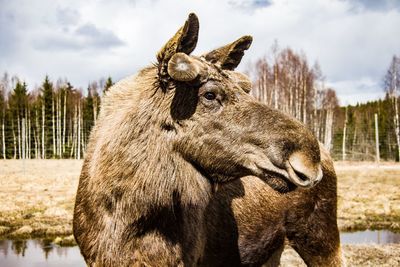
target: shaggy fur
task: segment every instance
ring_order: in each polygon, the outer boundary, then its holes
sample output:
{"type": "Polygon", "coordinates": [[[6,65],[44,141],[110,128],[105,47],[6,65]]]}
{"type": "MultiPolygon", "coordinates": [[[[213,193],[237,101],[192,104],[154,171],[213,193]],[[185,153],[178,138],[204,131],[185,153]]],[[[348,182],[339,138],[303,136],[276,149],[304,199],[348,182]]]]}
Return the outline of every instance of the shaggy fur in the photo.
{"type": "MultiPolygon", "coordinates": [[[[91,136],[80,178],[75,206],[73,223],[74,235],[88,266],[196,266],[204,253],[206,238],[204,215],[213,193],[213,185],[233,181],[238,178],[253,175],[267,181],[275,174],[279,173],[278,180],[292,179],[304,186],[310,186],[319,181],[320,155],[317,140],[304,125],[284,114],[259,103],[246,93],[250,84],[246,76],[233,72],[232,68],[238,65],[244,52],[251,43],[251,37],[243,37],[217,52],[211,52],[212,63],[206,60],[207,56],[199,57],[190,56],[190,61],[201,69],[193,80],[174,80],[168,72],[169,59],[176,53],[189,54],[194,48],[198,32],[198,18],[192,13],[187,22],[157,55],[158,61],[156,66],[145,68],[136,75],[120,81],[107,92],[103,99],[100,114],[91,136]]],[[[174,64],[170,69],[174,72],[174,64]]]]}
{"type": "MultiPolygon", "coordinates": [[[[211,200],[205,214],[207,241],[202,266],[262,266],[279,266],[280,258],[286,238],[290,244],[299,254],[308,266],[344,266],[341,255],[339,235],[336,219],[337,194],[336,189],[336,176],[332,162],[327,151],[321,145],[323,171],[324,175],[322,181],[312,189],[303,189],[297,188],[288,192],[278,192],[256,177],[250,176],[234,181],[221,187],[211,200]]],[[[274,186],[282,188],[282,180],[270,179],[270,183],[279,183],[274,186]]]]}

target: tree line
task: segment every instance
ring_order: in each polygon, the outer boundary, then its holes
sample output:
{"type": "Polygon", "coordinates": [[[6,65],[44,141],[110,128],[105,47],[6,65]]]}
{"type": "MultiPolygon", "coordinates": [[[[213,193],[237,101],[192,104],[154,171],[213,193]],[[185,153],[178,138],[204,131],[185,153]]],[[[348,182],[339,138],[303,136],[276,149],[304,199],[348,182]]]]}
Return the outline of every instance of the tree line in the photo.
{"type": "Polygon", "coordinates": [[[95,125],[100,106],[100,94],[113,85],[111,77],[90,83],[87,89],[87,95],[83,94],[82,90],[74,87],[65,79],[59,79],[54,83],[46,76],[41,86],[28,91],[27,84],[15,76],[11,77],[5,72],[0,82],[0,109],[1,137],[1,152],[2,158],[26,159],[71,158],[79,159],[84,156],[91,128],[95,125]]]}
{"type": "Polygon", "coordinates": [[[378,143],[379,157],[384,160],[399,161],[399,151],[396,139],[396,134],[393,113],[394,109],[392,100],[388,94],[385,99],[373,101],[362,104],[353,105],[338,108],[335,113],[335,117],[333,139],[333,151],[330,153],[338,160],[375,160],[377,156],[376,139],[376,126],[378,127],[378,143]],[[377,126],[375,123],[375,113],[377,117],[377,126]]]}
{"type": "Polygon", "coordinates": [[[377,156],[377,150],[379,153],[379,157],[385,160],[399,161],[400,157],[400,135],[399,112],[400,66],[400,59],[397,55],[393,56],[382,82],[382,88],[385,92],[385,98],[361,104],[350,106],[337,108],[335,113],[334,134],[333,146],[334,148],[333,154],[336,159],[349,160],[374,160],[377,156]],[[375,145],[378,140],[378,147],[375,145]],[[376,122],[374,118],[376,115],[376,122]]]}
{"type": "MultiPolygon", "coordinates": [[[[310,66],[304,53],[298,53],[289,48],[281,49],[275,42],[269,55],[259,59],[248,71],[253,79],[253,87],[251,94],[260,101],[294,116],[308,126],[331,153],[335,159],[348,160],[374,160],[377,156],[377,149],[382,160],[400,160],[399,96],[400,80],[400,58],[394,55],[383,81],[382,88],[386,93],[385,99],[340,108],[335,90],[326,86],[320,66],[316,63],[310,66]],[[377,118],[375,123],[375,113],[377,118]]],[[[26,159],[71,158],[80,159],[84,157],[90,132],[96,121],[100,106],[101,95],[113,85],[111,77],[89,83],[85,93],[80,89],[73,86],[65,79],[59,79],[54,83],[46,76],[40,87],[28,90],[25,82],[15,76],[11,77],[5,72],[0,81],[0,116],[1,158],[26,159]]]]}

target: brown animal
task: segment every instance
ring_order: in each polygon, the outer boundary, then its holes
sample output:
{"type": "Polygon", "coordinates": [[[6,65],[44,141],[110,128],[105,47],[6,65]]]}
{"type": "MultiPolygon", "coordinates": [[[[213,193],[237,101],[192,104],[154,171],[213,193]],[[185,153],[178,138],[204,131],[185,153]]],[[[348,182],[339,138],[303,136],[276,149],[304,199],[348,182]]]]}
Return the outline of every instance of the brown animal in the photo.
{"type": "Polygon", "coordinates": [[[245,36],[230,44],[200,57],[189,56],[196,46],[199,26],[197,17],[191,13],[185,24],[157,55],[157,64],[142,70],[135,76],[124,79],[111,88],[104,97],[96,126],[92,132],[77,191],[73,223],[74,235],[88,266],[195,266],[204,254],[206,237],[204,215],[217,184],[224,183],[252,174],[266,181],[275,173],[275,179],[287,179],[298,186],[311,187],[322,178],[318,141],[301,123],[282,113],[259,103],[248,94],[251,84],[244,75],[234,71],[253,38],[245,36]]]}
{"type": "Polygon", "coordinates": [[[284,248],[285,238],[299,254],[308,266],[344,266],[345,264],[342,260],[336,212],[337,201],[336,176],[332,162],[328,152],[321,146],[321,155],[323,174],[321,182],[311,189],[293,188],[287,181],[273,177],[262,182],[258,177],[248,176],[222,186],[211,200],[205,214],[207,241],[202,266],[268,266],[279,266],[281,254],[284,248]]]}

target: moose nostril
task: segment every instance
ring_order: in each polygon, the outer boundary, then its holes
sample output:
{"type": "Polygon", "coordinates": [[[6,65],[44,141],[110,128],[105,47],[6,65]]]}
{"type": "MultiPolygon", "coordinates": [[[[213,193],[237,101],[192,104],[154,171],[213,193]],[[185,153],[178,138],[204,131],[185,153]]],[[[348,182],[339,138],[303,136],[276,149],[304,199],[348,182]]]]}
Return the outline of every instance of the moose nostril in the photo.
{"type": "Polygon", "coordinates": [[[307,181],[311,180],[311,179],[301,172],[297,171],[299,170],[294,169],[294,171],[298,177],[299,178],[303,181],[307,181]]]}
{"type": "Polygon", "coordinates": [[[303,152],[297,151],[290,155],[287,163],[287,167],[289,178],[294,183],[299,186],[305,187],[309,187],[314,185],[319,182],[320,176],[320,163],[315,163],[311,160],[309,156],[303,152]]]}

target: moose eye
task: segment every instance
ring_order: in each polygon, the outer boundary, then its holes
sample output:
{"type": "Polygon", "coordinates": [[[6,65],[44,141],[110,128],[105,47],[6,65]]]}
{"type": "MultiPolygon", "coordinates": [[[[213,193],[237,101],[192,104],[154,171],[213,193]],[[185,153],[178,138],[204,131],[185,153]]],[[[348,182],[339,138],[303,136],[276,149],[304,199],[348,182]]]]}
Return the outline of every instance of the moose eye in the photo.
{"type": "Polygon", "coordinates": [[[212,100],[216,99],[216,94],[212,92],[206,92],[204,95],[204,97],[208,100],[212,100]]]}

